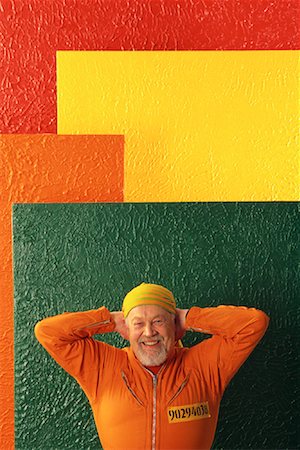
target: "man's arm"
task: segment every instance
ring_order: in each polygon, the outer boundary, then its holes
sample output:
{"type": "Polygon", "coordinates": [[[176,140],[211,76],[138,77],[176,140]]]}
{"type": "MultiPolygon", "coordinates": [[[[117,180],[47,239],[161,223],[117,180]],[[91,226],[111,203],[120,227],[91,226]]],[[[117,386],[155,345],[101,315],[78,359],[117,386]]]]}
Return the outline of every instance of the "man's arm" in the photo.
{"type": "Polygon", "coordinates": [[[180,309],[177,313],[177,322],[182,329],[214,335],[213,337],[195,346],[190,349],[190,356],[195,360],[199,359],[199,352],[206,356],[204,359],[210,363],[211,367],[215,367],[218,371],[220,375],[223,388],[225,388],[228,383],[233,376],[250,354],[263,336],[269,324],[269,317],[263,312],[253,308],[230,306],[222,306],[207,308],[192,307],[189,311],[180,309]]]}
{"type": "Polygon", "coordinates": [[[104,306],[96,310],[92,310],[81,312],[67,313],[47,318],[37,323],[35,327],[35,333],[36,337],[41,344],[56,361],[60,365],[79,382],[88,395],[93,397],[96,395],[95,388],[98,384],[98,378],[104,366],[114,366],[116,360],[119,356],[120,350],[92,338],[93,335],[106,333],[116,330],[116,324],[112,315],[104,306]]]}

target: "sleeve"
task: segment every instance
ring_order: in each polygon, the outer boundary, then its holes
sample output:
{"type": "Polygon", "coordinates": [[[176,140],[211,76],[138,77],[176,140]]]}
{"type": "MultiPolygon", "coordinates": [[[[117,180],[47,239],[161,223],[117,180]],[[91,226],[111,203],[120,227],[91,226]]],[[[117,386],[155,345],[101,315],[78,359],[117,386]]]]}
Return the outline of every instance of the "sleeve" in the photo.
{"type": "Polygon", "coordinates": [[[213,335],[211,339],[208,339],[192,348],[191,354],[196,365],[199,358],[199,351],[204,356],[204,360],[209,362],[211,370],[217,375],[219,384],[221,381],[221,389],[224,390],[228,383],[253,350],[263,336],[269,324],[269,317],[263,312],[254,308],[221,305],[217,307],[207,308],[192,307],[187,314],[186,323],[186,328],[193,331],[205,333],[213,335]]]}
{"type": "Polygon", "coordinates": [[[92,338],[93,334],[100,334],[114,331],[115,325],[110,313],[104,306],[99,309],[82,312],[66,313],[44,319],[36,324],[35,329],[35,336],[40,343],[61,367],[76,379],[90,398],[94,398],[97,394],[99,380],[105,366],[108,370],[110,366],[114,366],[117,355],[120,350],[92,338]]]}

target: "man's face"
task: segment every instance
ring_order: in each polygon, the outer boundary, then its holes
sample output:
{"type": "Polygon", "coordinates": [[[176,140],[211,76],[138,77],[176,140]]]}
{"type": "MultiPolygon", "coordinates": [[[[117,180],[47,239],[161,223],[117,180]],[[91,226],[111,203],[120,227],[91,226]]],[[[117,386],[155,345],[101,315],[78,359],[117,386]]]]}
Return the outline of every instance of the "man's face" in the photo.
{"type": "Polygon", "coordinates": [[[129,341],[135,355],[144,366],[155,366],[163,364],[167,358],[173,355],[175,346],[175,316],[159,306],[153,305],[144,305],[133,308],[128,315],[127,319],[127,323],[129,330],[129,341]]]}

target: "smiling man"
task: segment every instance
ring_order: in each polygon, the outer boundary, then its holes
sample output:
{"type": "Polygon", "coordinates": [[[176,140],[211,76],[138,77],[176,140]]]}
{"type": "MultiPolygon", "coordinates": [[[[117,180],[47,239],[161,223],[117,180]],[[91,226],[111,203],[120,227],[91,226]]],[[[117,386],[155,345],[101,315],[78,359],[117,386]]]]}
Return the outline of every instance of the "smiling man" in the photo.
{"type": "Polygon", "coordinates": [[[147,306],[137,306],[134,310],[130,312],[127,322],[129,331],[129,338],[133,352],[139,360],[145,366],[159,366],[165,362],[168,357],[171,357],[174,352],[175,338],[175,316],[163,310],[160,306],[149,305],[147,306]]]}
{"type": "Polygon", "coordinates": [[[109,312],[105,307],[84,312],[68,313],[42,320],[35,328],[37,338],[55,360],[78,381],[90,401],[100,439],[104,449],[211,449],[216,427],[220,402],[225,389],[231,379],[262,337],[268,325],[268,317],[261,311],[252,308],[229,306],[220,306],[212,308],[193,307],[189,309],[177,309],[173,293],[161,285],[142,283],[127,294],[123,302],[122,311],[109,312]],[[115,331],[130,342],[130,346],[123,349],[118,349],[93,338],[93,334],[100,334],[115,331]],[[180,341],[186,330],[211,334],[212,337],[190,348],[183,348],[180,341]]]}

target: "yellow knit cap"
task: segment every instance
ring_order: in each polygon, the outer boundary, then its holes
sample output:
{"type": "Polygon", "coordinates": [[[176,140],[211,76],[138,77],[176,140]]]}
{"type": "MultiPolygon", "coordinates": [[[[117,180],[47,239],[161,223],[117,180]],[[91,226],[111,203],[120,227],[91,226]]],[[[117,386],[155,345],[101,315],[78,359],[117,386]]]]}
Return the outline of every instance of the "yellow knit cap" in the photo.
{"type": "Polygon", "coordinates": [[[176,314],[176,305],[174,297],[171,291],[164,287],[160,285],[154,284],[142,283],[142,284],[132,289],[125,297],[123,303],[122,309],[125,319],[129,313],[134,307],[142,305],[157,305],[165,309],[171,313],[176,314]]]}

